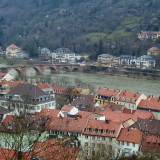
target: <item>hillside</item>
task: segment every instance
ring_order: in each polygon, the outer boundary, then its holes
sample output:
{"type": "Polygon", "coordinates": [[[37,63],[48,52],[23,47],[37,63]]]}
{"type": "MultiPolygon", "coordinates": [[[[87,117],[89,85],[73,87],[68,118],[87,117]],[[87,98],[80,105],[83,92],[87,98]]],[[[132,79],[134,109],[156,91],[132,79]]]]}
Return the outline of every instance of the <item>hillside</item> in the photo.
{"type": "MultiPolygon", "coordinates": [[[[47,47],[52,50],[53,50],[59,47],[67,47],[76,52],[77,53],[87,53],[94,54],[98,52],[99,41],[103,41],[103,52],[108,52],[112,54],[127,54],[138,55],[146,53],[146,50],[154,44],[151,42],[140,42],[137,38],[137,33],[143,30],[159,30],[160,22],[160,5],[158,0],[82,0],[29,0],[25,1],[17,0],[1,0],[10,4],[9,6],[0,10],[0,15],[3,16],[3,21],[0,22],[0,35],[1,37],[0,42],[5,47],[12,43],[16,44],[23,49],[28,51],[32,55],[36,55],[39,47],[47,47]]],[[[158,41],[156,45],[160,45],[158,41]]]]}

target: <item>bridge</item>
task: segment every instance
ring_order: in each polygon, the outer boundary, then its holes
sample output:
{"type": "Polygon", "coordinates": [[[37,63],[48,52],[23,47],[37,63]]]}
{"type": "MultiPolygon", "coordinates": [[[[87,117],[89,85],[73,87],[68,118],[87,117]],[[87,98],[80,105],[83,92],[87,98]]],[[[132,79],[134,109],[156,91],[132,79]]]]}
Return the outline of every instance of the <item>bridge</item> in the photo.
{"type": "Polygon", "coordinates": [[[32,68],[33,69],[36,71],[36,74],[41,75],[43,75],[46,69],[50,69],[51,73],[60,73],[61,70],[64,70],[68,72],[73,72],[82,71],[86,68],[85,66],[81,66],[77,64],[72,65],[70,64],[47,64],[43,65],[35,65],[19,66],[14,66],[4,67],[0,68],[0,72],[7,73],[12,70],[16,70],[19,76],[26,76],[27,71],[32,68]]]}

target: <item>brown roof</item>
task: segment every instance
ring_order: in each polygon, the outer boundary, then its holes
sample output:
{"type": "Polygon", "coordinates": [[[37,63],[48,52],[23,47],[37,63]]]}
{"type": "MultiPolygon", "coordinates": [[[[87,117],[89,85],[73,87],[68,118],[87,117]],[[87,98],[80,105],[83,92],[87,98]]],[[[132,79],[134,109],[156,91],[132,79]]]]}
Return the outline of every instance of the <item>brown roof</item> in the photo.
{"type": "Polygon", "coordinates": [[[11,44],[11,45],[6,48],[8,48],[14,50],[19,50],[21,49],[17,46],[13,44],[11,44]]]}
{"type": "Polygon", "coordinates": [[[151,48],[147,51],[151,51],[154,52],[152,51],[156,52],[160,52],[160,49],[157,47],[153,47],[151,48]]]}
{"type": "Polygon", "coordinates": [[[118,136],[117,140],[127,142],[139,144],[141,142],[142,136],[142,132],[141,134],[140,130],[129,129],[127,128],[122,128],[118,136]]]}
{"type": "Polygon", "coordinates": [[[57,117],[60,111],[61,110],[56,109],[52,109],[42,108],[42,110],[38,113],[36,114],[43,116],[56,117],[57,117]]]}

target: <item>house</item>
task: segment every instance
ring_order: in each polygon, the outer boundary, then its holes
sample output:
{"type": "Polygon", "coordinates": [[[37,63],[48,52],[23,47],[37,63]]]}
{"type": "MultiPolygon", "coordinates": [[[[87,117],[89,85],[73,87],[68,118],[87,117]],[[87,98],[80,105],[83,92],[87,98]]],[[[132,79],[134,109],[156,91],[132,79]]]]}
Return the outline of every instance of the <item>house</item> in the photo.
{"type": "Polygon", "coordinates": [[[138,33],[138,39],[143,40],[152,39],[153,41],[157,40],[160,36],[160,31],[140,31],[142,32],[138,33]]]}
{"type": "Polygon", "coordinates": [[[55,50],[52,52],[52,61],[61,62],[66,62],[75,61],[75,53],[71,51],[67,48],[59,48],[55,50]]]}
{"type": "Polygon", "coordinates": [[[13,44],[12,44],[6,48],[6,57],[11,57],[16,58],[17,54],[17,52],[20,52],[21,50],[19,47],[13,44]]]}
{"type": "Polygon", "coordinates": [[[160,132],[160,127],[159,123],[160,125],[160,120],[154,119],[152,117],[150,118],[143,119],[139,118],[137,119],[139,120],[127,128],[130,128],[138,130],[143,130],[143,132],[147,135],[149,134],[156,135],[158,134],[159,136],[160,132]]]}
{"type": "Polygon", "coordinates": [[[119,58],[119,65],[128,66],[135,66],[136,65],[137,57],[128,55],[121,55],[119,58]]]}
{"type": "Polygon", "coordinates": [[[88,111],[92,111],[93,112],[94,111],[94,107],[99,106],[99,104],[95,102],[94,103],[94,99],[93,95],[89,95],[81,94],[80,95],[73,99],[73,102],[72,100],[71,105],[76,107],[77,109],[78,107],[78,110],[88,111]]]}
{"type": "Polygon", "coordinates": [[[138,152],[141,145],[141,142],[143,134],[140,130],[129,129],[127,128],[122,128],[117,138],[120,149],[120,154],[125,154],[125,156],[130,156],[137,153],[138,152]]]}
{"type": "Polygon", "coordinates": [[[107,149],[106,152],[108,152],[110,156],[111,157],[116,155],[119,149],[119,145],[118,147],[116,138],[118,137],[121,127],[121,123],[116,122],[100,121],[102,120],[89,119],[87,124],[85,126],[82,136],[81,143],[87,156],[93,155],[97,153],[95,152],[103,148],[104,152],[106,148],[107,149]]]}
{"type": "Polygon", "coordinates": [[[76,90],[81,94],[88,95],[90,94],[90,89],[89,88],[85,88],[75,87],[73,90],[73,91],[76,90]]]}
{"type": "Polygon", "coordinates": [[[147,99],[147,97],[142,93],[136,92],[132,92],[124,90],[120,92],[118,92],[120,93],[115,96],[115,103],[117,104],[124,105],[124,107],[129,109],[136,110],[138,105],[142,99],[147,99]]]}
{"type": "Polygon", "coordinates": [[[78,113],[78,109],[75,107],[71,105],[64,105],[61,109],[61,111],[65,116],[70,115],[76,115],[78,113]]]}
{"type": "Polygon", "coordinates": [[[69,160],[76,160],[79,153],[79,149],[78,148],[68,147],[59,143],[59,141],[55,139],[49,139],[43,142],[39,142],[35,143],[34,147],[33,145],[33,150],[31,151],[29,156],[27,156],[34,160],[35,158],[35,160],[42,159],[42,158],[47,160],[48,159],[53,160],[51,159],[58,160],[64,160],[62,159],[69,160]]]}
{"type": "Polygon", "coordinates": [[[147,55],[142,55],[144,56],[139,57],[136,62],[136,66],[138,67],[142,67],[149,68],[155,67],[155,61],[151,56],[147,55]]]}
{"type": "Polygon", "coordinates": [[[3,80],[10,81],[14,79],[13,76],[12,76],[8,73],[6,73],[0,72],[0,80],[3,80]]]}
{"type": "Polygon", "coordinates": [[[152,112],[155,117],[156,118],[160,120],[160,97],[158,98],[153,98],[152,96],[152,98],[145,100],[141,100],[137,107],[138,111],[139,110],[149,111],[152,112]]]}
{"type": "Polygon", "coordinates": [[[52,84],[51,86],[53,90],[56,95],[62,95],[67,93],[68,91],[68,87],[66,86],[58,85],[54,85],[52,84]]]}
{"type": "Polygon", "coordinates": [[[94,102],[97,102],[99,104],[104,104],[106,102],[114,102],[115,100],[115,96],[121,91],[117,89],[102,88],[99,88],[97,92],[94,96],[94,102]]]}
{"type": "Polygon", "coordinates": [[[39,57],[44,58],[51,58],[52,56],[52,52],[47,48],[45,47],[41,49],[39,47],[40,52],[39,57]]]}
{"type": "Polygon", "coordinates": [[[152,154],[160,156],[160,136],[158,135],[154,135],[150,134],[148,135],[144,135],[142,140],[142,144],[140,145],[142,145],[141,150],[142,152],[147,153],[152,153],[152,154]]]}
{"type": "Polygon", "coordinates": [[[157,47],[153,47],[151,48],[147,51],[147,55],[151,56],[155,56],[160,55],[160,49],[157,47]]]}
{"type": "Polygon", "coordinates": [[[28,53],[25,51],[17,51],[16,54],[15,58],[19,59],[28,58],[29,57],[29,53],[28,53]]]}
{"type": "Polygon", "coordinates": [[[107,66],[113,66],[117,64],[115,61],[115,57],[109,54],[102,54],[98,56],[98,63],[101,64],[105,64],[107,66]]]}
{"type": "Polygon", "coordinates": [[[3,96],[0,100],[0,104],[5,107],[7,108],[9,107],[7,102],[10,101],[10,108],[11,108],[18,114],[21,112],[27,111],[28,112],[40,112],[42,108],[56,109],[55,108],[55,98],[52,98],[54,97],[47,93],[46,93],[36,85],[31,84],[27,83],[21,83],[15,87],[8,93],[3,96]]]}

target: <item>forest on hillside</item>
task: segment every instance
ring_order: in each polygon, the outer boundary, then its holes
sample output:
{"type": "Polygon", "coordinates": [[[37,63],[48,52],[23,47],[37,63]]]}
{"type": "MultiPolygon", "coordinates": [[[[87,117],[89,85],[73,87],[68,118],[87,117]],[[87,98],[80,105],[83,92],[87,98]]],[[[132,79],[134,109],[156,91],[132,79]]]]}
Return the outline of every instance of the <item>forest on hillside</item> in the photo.
{"type": "Polygon", "coordinates": [[[31,56],[37,56],[39,46],[40,48],[46,47],[51,50],[61,47],[65,47],[69,48],[76,53],[87,53],[93,55],[90,57],[95,58],[97,54],[107,53],[115,55],[127,54],[134,55],[140,55],[145,54],[149,47],[155,46],[160,47],[160,40],[153,42],[151,40],[143,41],[138,40],[137,35],[140,31],[159,31],[160,27],[160,4],[158,0],[85,0],[10,0],[1,0],[0,5],[1,5],[0,14],[1,19],[0,24],[0,44],[5,47],[13,43],[23,49],[30,53],[31,56]],[[7,4],[7,7],[3,7],[3,4],[7,4]]]}

